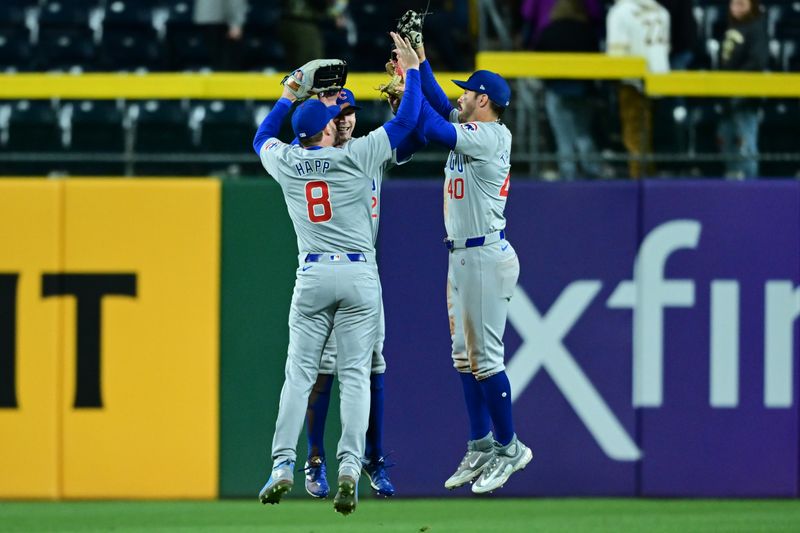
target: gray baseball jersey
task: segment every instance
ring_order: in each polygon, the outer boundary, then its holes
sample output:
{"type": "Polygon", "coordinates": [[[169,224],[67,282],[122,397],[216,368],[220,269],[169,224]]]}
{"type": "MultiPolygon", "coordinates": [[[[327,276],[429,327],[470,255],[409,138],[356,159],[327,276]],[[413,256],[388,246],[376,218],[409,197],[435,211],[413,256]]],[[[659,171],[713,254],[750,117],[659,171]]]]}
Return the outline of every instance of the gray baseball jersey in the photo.
{"type": "MultiPolygon", "coordinates": [[[[371,197],[373,232],[373,245],[377,240],[380,217],[381,193],[382,182],[386,172],[393,166],[405,163],[409,160],[397,161],[395,151],[391,160],[384,164],[381,171],[373,178],[371,197]]],[[[381,305],[378,339],[373,350],[371,369],[371,374],[383,374],[386,369],[386,363],[382,351],[385,338],[385,318],[383,305],[381,305]]],[[[335,372],[337,347],[335,335],[331,335],[325,347],[319,370],[321,374],[331,375],[335,372]]]]}
{"type": "Polygon", "coordinates": [[[369,412],[369,364],[378,335],[380,308],[380,286],[375,262],[372,205],[373,179],[393,154],[385,129],[379,128],[368,135],[352,141],[343,148],[328,147],[309,149],[283,143],[275,138],[268,139],[261,148],[260,157],[265,169],[281,186],[297,237],[300,262],[289,315],[289,348],[272,449],[274,464],[287,460],[296,461],[296,445],[303,424],[309,394],[317,375],[324,347],[334,331],[341,351],[335,362],[341,387],[341,413],[343,428],[337,452],[340,472],[346,471],[357,477],[360,472],[369,412]],[[311,263],[307,257],[310,252],[315,256],[311,263]]]}
{"type": "MultiPolygon", "coordinates": [[[[509,302],[519,275],[519,262],[513,247],[497,234],[506,225],[504,210],[509,190],[511,134],[506,126],[499,122],[469,122],[454,125],[457,135],[456,147],[450,152],[445,168],[444,202],[445,222],[448,238],[459,242],[449,255],[447,298],[452,344],[452,356],[455,368],[460,372],[471,373],[481,380],[505,369],[503,339],[509,302]],[[486,245],[463,248],[465,239],[487,236],[486,245]]],[[[451,122],[458,122],[458,110],[451,111],[451,122]]]]}
{"type": "Polygon", "coordinates": [[[260,155],[263,166],[280,185],[284,193],[290,217],[297,235],[299,253],[332,251],[373,251],[376,229],[372,223],[372,206],[367,200],[372,198],[373,179],[382,173],[385,165],[394,155],[384,128],[379,128],[366,136],[350,141],[343,148],[326,147],[315,149],[305,149],[298,145],[286,144],[273,137],[264,144],[260,155]]]}
{"type": "MultiPolygon", "coordinates": [[[[499,122],[470,122],[455,125],[457,136],[456,148],[450,152],[445,168],[445,225],[449,239],[469,238],[488,234],[505,228],[504,210],[508,192],[510,165],[511,133],[505,125],[499,122]]],[[[451,122],[458,123],[458,109],[453,109],[450,118],[451,122]]]]}

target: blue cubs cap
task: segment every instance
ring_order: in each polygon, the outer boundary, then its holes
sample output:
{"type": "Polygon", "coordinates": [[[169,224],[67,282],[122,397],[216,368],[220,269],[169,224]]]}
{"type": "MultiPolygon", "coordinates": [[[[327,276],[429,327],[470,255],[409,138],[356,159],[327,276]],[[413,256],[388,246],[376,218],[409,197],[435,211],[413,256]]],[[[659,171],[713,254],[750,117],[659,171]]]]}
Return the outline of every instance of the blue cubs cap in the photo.
{"type": "Polygon", "coordinates": [[[345,110],[347,108],[351,108],[355,110],[361,109],[361,106],[356,105],[356,101],[353,92],[346,88],[341,89],[337,98],[336,103],[340,106],[341,110],[345,110]]]}
{"type": "Polygon", "coordinates": [[[499,75],[493,72],[486,70],[478,70],[473,73],[467,81],[451,80],[458,86],[466,90],[470,90],[482,94],[486,94],[493,103],[505,108],[510,104],[511,91],[509,86],[505,80],[499,75]]]}
{"type": "Polygon", "coordinates": [[[312,137],[324,129],[330,120],[336,117],[339,113],[341,109],[338,105],[327,106],[319,100],[315,99],[309,99],[298,106],[295,110],[291,120],[293,130],[296,136],[301,139],[312,137]]]}

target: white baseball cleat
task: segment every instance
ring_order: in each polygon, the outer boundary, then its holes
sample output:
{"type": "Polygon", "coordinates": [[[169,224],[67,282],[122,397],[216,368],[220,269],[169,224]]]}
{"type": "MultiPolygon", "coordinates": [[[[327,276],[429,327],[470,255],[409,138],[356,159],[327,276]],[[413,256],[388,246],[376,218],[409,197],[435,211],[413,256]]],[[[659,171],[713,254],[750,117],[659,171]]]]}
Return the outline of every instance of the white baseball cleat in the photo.
{"type": "Polygon", "coordinates": [[[447,489],[453,489],[461,486],[471,481],[480,475],[494,456],[495,452],[492,441],[491,433],[483,439],[468,442],[468,449],[454,474],[449,477],[444,484],[447,489]]]}
{"type": "Polygon", "coordinates": [[[286,460],[275,465],[267,482],[261,490],[258,496],[262,504],[275,504],[279,503],[283,495],[291,490],[293,483],[293,477],[294,461],[286,460]]]}
{"type": "Polygon", "coordinates": [[[532,451],[515,437],[512,442],[504,447],[496,447],[494,456],[489,462],[483,470],[480,476],[472,487],[472,492],[479,494],[490,492],[503,486],[513,473],[524,468],[532,460],[533,456],[532,451]]]}

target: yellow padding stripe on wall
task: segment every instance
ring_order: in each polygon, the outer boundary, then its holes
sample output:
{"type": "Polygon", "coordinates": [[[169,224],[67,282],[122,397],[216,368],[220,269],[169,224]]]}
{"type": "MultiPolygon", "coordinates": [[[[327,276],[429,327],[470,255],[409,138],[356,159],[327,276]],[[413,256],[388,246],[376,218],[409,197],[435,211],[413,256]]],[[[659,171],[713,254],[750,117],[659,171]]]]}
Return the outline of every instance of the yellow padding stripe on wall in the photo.
{"type": "MultiPolygon", "coordinates": [[[[167,74],[161,73],[141,75],[108,73],[103,75],[97,73],[77,75],[24,73],[12,75],[8,74],[0,75],[0,99],[47,99],[51,98],[74,99],[242,99],[275,100],[280,97],[282,90],[280,83],[284,75],[273,74],[269,75],[247,73],[179,74],[167,74]]],[[[350,73],[346,84],[360,100],[376,100],[381,98],[377,87],[389,80],[388,75],[379,73],[350,73]]],[[[449,98],[457,98],[463,91],[449,81],[453,79],[466,79],[470,73],[452,73],[445,72],[436,74],[449,98]]]]}
{"type": "Polygon", "coordinates": [[[609,79],[634,78],[641,77],[647,68],[644,59],[637,57],[610,57],[603,54],[581,53],[570,54],[560,53],[512,52],[482,52],[476,55],[476,68],[496,71],[505,77],[514,78],[534,77],[539,78],[609,79]]]}
{"type": "MultiPolygon", "coordinates": [[[[610,57],[603,54],[538,53],[532,52],[481,52],[476,55],[476,68],[492,70],[508,78],[545,78],[598,79],[609,80],[631,78],[644,78],[646,93],[655,96],[677,96],[714,97],[737,96],[768,97],[800,97],[800,73],[757,73],[686,71],[664,74],[647,74],[644,59],[636,57],[610,57]]],[[[282,74],[230,73],[163,73],[143,74],[95,73],[78,75],[62,74],[25,73],[0,75],[0,99],[34,98],[91,99],[183,99],[251,99],[274,100],[280,96],[282,74]]],[[[347,85],[361,101],[381,99],[376,87],[389,80],[385,73],[349,73],[347,85]]],[[[436,72],[437,79],[449,98],[456,98],[463,92],[449,80],[466,79],[470,73],[436,72]]]]}

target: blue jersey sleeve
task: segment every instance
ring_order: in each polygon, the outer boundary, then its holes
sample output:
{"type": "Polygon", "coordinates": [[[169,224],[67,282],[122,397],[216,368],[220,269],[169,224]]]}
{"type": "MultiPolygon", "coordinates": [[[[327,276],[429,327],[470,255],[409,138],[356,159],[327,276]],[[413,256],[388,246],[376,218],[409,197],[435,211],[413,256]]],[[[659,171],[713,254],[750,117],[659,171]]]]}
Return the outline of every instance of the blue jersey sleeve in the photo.
{"type": "Polygon", "coordinates": [[[415,153],[427,145],[427,140],[422,131],[422,117],[418,125],[398,146],[396,149],[396,160],[400,163],[407,161],[415,153]]]}
{"type": "Polygon", "coordinates": [[[406,85],[404,94],[396,116],[383,126],[389,138],[390,144],[392,149],[397,148],[401,141],[407,137],[416,127],[419,120],[419,116],[422,97],[420,85],[420,75],[418,69],[409,69],[406,73],[406,85]]]}
{"type": "Polygon", "coordinates": [[[428,140],[440,143],[451,149],[455,148],[457,140],[456,126],[443,118],[428,104],[426,97],[423,101],[421,112],[421,120],[424,137],[428,140]]]}
{"type": "Polygon", "coordinates": [[[270,112],[269,112],[260,125],[254,137],[253,146],[256,153],[259,154],[264,143],[270,138],[277,137],[280,130],[281,123],[291,107],[292,103],[288,98],[280,98],[275,104],[270,112]]]}
{"type": "Polygon", "coordinates": [[[443,90],[436,80],[429,62],[426,60],[420,64],[420,71],[423,94],[435,111],[444,118],[448,120],[453,107],[443,90]]]}

